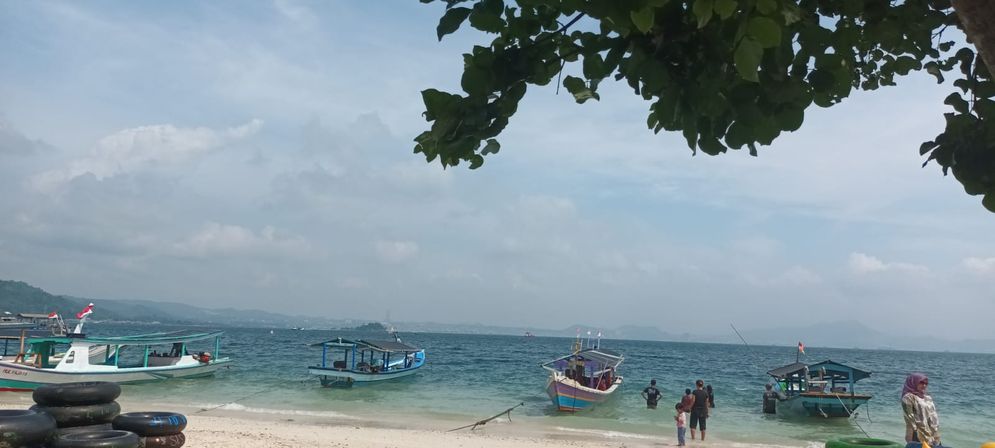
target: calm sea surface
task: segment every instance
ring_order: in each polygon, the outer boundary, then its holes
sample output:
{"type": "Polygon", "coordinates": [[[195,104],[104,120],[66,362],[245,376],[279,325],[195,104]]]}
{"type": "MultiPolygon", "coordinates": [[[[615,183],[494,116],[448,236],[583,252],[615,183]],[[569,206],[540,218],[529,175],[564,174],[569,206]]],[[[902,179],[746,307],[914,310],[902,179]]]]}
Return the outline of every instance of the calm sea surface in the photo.
{"type": "MultiPolygon", "coordinates": [[[[308,379],[306,366],[318,362],[321,350],[307,345],[340,336],[358,336],[345,333],[311,330],[226,329],[221,355],[233,357],[236,365],[212,378],[127,386],[124,393],[131,399],[209,407],[236,401],[228,408],[264,412],[303,411],[331,415],[390,418],[427,417],[473,422],[524,401],[525,405],[512,414],[531,423],[580,431],[619,432],[673,438],[672,406],[697,377],[714,386],[716,406],[708,427],[711,438],[763,445],[820,446],[829,437],[862,435],[861,428],[874,437],[901,440],[904,432],[899,403],[900,388],[908,371],[923,371],[930,377],[930,390],[938,406],[944,443],[956,447],[977,447],[982,441],[995,440],[995,355],[842,349],[807,348],[806,362],[830,359],[874,372],[871,377],[858,383],[857,391],[875,396],[852,420],[794,419],[764,416],[759,411],[766,370],[793,362],[796,348],[639,341],[603,340],[601,346],[622,352],[626,358],[619,371],[626,380],[617,400],[583,415],[557,414],[544,391],[546,376],[538,364],[567,353],[572,340],[565,338],[466,335],[419,333],[401,334],[405,342],[426,348],[428,363],[416,376],[393,383],[344,389],[327,389],[308,379]],[[639,393],[653,377],[665,395],[658,410],[646,410],[639,393]]],[[[87,330],[91,335],[122,335],[170,329],[165,327],[94,324],[87,330]]]]}

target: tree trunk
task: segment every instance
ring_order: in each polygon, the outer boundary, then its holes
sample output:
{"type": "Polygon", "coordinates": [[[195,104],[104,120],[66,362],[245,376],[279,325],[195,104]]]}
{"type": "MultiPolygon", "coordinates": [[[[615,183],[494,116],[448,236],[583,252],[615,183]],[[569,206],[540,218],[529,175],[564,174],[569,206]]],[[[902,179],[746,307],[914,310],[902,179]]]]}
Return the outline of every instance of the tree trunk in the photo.
{"type": "Polygon", "coordinates": [[[952,0],[952,4],[963,26],[968,39],[974,45],[981,56],[990,73],[995,75],[995,0],[952,0]]]}

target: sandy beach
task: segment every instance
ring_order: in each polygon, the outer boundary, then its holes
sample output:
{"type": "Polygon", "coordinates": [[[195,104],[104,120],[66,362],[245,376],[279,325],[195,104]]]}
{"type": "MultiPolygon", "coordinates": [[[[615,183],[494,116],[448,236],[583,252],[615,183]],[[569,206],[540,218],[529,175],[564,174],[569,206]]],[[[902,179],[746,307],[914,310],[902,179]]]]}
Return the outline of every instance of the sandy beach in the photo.
{"type": "MultiPolygon", "coordinates": [[[[123,412],[158,410],[184,413],[188,418],[186,446],[194,448],[289,447],[329,447],[370,448],[397,447],[412,448],[457,447],[524,448],[559,447],[649,447],[676,446],[669,431],[658,438],[649,435],[588,431],[538,424],[528,419],[500,417],[475,430],[464,429],[450,432],[450,430],[489,416],[469,416],[463,421],[401,419],[394,417],[384,420],[377,420],[347,416],[327,416],[308,413],[269,413],[226,407],[210,410],[119,400],[123,412]]],[[[6,394],[0,397],[0,409],[24,409],[32,405],[30,394],[6,394]]],[[[717,440],[696,445],[728,445],[717,440]]]]}

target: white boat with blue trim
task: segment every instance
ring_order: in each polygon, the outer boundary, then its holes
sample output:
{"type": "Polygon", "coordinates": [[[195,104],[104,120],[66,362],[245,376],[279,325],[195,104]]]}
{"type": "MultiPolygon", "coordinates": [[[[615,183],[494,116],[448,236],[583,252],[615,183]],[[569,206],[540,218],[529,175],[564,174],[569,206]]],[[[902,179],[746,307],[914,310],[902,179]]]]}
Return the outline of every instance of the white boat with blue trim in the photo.
{"type": "Polygon", "coordinates": [[[395,336],[395,341],[353,340],[339,338],[314,344],[311,346],[322,348],[321,364],[309,366],[309,373],[318,376],[322,385],[327,387],[342,386],[348,387],[357,384],[366,384],[399,379],[412,375],[425,365],[426,359],[424,349],[403,343],[395,336]]]}
{"type": "Polygon", "coordinates": [[[230,364],[230,358],[219,358],[221,331],[184,331],[162,332],[130,336],[110,337],[89,337],[82,333],[83,320],[92,310],[92,304],[78,315],[81,320],[74,331],[61,336],[26,337],[21,339],[19,353],[12,359],[0,360],[0,391],[28,391],[47,384],[102,381],[125,384],[166,380],[172,378],[192,378],[212,375],[220,368],[230,364]],[[193,347],[212,348],[213,354],[208,351],[190,352],[193,347]]]}

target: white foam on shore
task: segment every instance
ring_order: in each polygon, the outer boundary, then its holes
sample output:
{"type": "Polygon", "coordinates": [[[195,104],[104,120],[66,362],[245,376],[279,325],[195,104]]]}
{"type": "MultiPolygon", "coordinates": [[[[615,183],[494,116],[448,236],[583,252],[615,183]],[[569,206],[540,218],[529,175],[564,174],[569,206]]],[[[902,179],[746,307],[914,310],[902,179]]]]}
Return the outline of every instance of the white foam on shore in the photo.
{"type": "Polygon", "coordinates": [[[260,414],[284,415],[301,416],[320,417],[351,420],[358,420],[361,418],[331,411],[313,411],[297,410],[279,409],[250,407],[235,403],[221,404],[205,404],[196,407],[201,409],[214,410],[222,410],[260,414]]]}
{"type": "MultiPolygon", "coordinates": [[[[588,434],[606,438],[624,438],[646,440],[659,440],[660,436],[608,430],[584,429],[571,428],[558,426],[552,428],[560,432],[588,434]]],[[[726,447],[741,448],[822,448],[823,444],[814,442],[805,442],[801,445],[789,445],[775,444],[763,442],[740,442],[715,439],[713,438],[709,441],[717,442],[726,447]]]]}
{"type": "Polygon", "coordinates": [[[655,436],[640,434],[617,431],[606,430],[584,429],[570,428],[557,426],[552,429],[564,432],[580,433],[597,435],[602,437],[613,438],[651,439],[659,439],[659,436],[655,436]]]}

